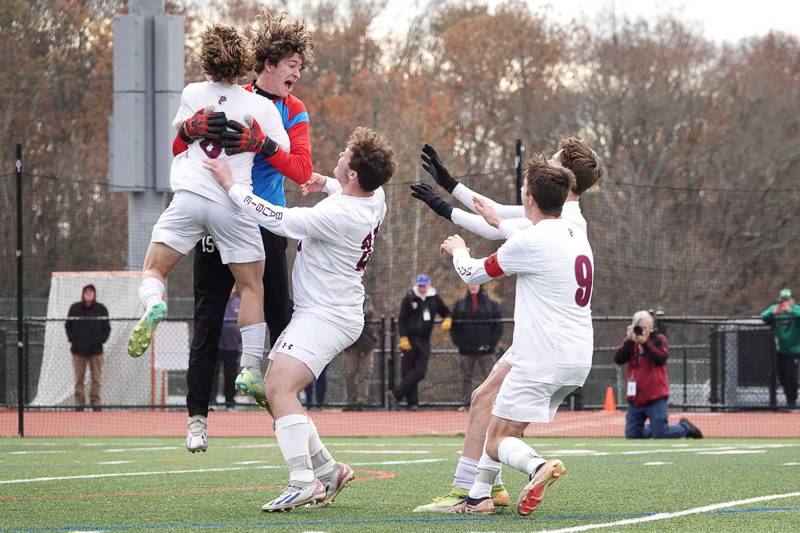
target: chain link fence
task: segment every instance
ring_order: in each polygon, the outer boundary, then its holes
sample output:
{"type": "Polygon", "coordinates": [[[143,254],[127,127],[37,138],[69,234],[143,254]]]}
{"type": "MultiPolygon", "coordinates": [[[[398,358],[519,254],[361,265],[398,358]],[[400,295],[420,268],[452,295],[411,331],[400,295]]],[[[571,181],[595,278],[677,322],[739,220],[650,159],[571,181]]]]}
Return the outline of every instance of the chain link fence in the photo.
{"type": "MultiPolygon", "coordinates": [[[[765,409],[785,406],[785,400],[777,385],[775,374],[775,345],[771,329],[755,320],[730,320],[696,317],[690,319],[664,317],[659,320],[659,329],[667,336],[669,347],[670,405],[677,408],[694,409],[765,409]]],[[[186,380],[192,329],[192,318],[171,318],[160,325],[153,346],[139,359],[132,359],[126,354],[124,342],[136,318],[111,320],[112,342],[105,346],[105,363],[102,370],[100,408],[181,408],[185,406],[186,380]]],[[[26,319],[23,333],[25,354],[23,371],[26,406],[34,409],[75,408],[73,364],[64,328],[65,319],[26,319]]],[[[566,401],[570,409],[594,409],[602,407],[607,387],[613,387],[618,405],[625,405],[624,367],[614,364],[613,353],[623,337],[629,319],[620,317],[602,317],[594,319],[596,344],[592,369],[584,387],[566,401]]],[[[462,375],[458,351],[445,333],[437,332],[432,339],[432,349],[426,377],[420,384],[420,403],[423,407],[454,408],[463,406],[462,375]]],[[[397,333],[393,316],[372,321],[380,340],[371,354],[373,361],[366,407],[376,409],[386,408],[386,394],[399,380],[402,353],[396,346],[397,333]]],[[[0,323],[0,367],[4,369],[0,385],[0,402],[7,407],[16,406],[17,398],[16,320],[2,319],[0,323]]],[[[327,388],[321,407],[348,408],[344,358],[338,355],[326,370],[327,388]]],[[[507,330],[498,347],[497,357],[510,342],[513,320],[503,319],[507,330]]],[[[215,404],[224,405],[221,383],[215,404]]],[[[86,404],[91,386],[88,371],[86,377],[86,404]]],[[[247,399],[240,398],[239,409],[249,408],[247,399]]],[[[474,387],[483,379],[479,372],[475,372],[474,387]]]]}

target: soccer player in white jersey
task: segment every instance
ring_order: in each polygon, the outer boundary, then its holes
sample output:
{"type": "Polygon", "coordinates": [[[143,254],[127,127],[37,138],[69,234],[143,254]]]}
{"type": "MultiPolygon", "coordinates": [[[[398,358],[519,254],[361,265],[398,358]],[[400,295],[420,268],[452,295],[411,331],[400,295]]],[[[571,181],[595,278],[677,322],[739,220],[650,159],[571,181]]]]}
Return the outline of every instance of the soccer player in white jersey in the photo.
{"type": "Polygon", "coordinates": [[[298,400],[298,394],[317,377],[334,357],[355,342],[364,327],[363,303],[364,293],[362,278],[386,212],[385,195],[382,187],[392,176],[396,168],[393,152],[385,138],[366,128],[357,128],[351,136],[330,178],[317,175],[315,180],[329,196],[311,208],[286,208],[273,205],[256,196],[247,188],[234,182],[225,162],[210,159],[204,163],[215,175],[244,215],[273,232],[300,241],[292,272],[295,308],[290,323],[274,343],[266,376],[266,398],[274,423],[276,438],[289,470],[289,485],[280,495],[263,506],[263,511],[284,511],[310,503],[329,504],[354,475],[351,468],[334,460],[321,441],[315,426],[298,400]]]}
{"type": "Polygon", "coordinates": [[[198,135],[202,139],[174,158],[170,175],[170,183],[175,195],[154,226],[143,269],[143,277],[137,293],[146,311],[129,336],[128,351],[131,357],[140,357],[149,345],[156,326],[166,315],[167,307],[163,299],[166,281],[174,266],[192,249],[200,238],[210,233],[219,249],[223,263],[228,264],[234,276],[241,295],[241,305],[238,319],[242,337],[243,357],[262,358],[266,333],[263,311],[263,289],[262,282],[264,251],[258,226],[237,211],[232,201],[203,163],[210,160],[226,162],[232,170],[233,179],[244,189],[250,189],[254,151],[248,151],[229,155],[223,151],[221,143],[225,127],[217,125],[220,118],[227,124],[245,122],[254,130],[264,127],[262,144],[289,150],[289,138],[283,127],[281,118],[273,103],[240,87],[235,82],[253,68],[253,55],[245,41],[233,27],[217,24],[207,28],[203,31],[200,59],[207,81],[189,84],[182,92],[180,106],[172,125],[188,136],[198,135]],[[208,113],[212,108],[222,110],[212,114],[208,113]]]}
{"type": "MultiPolygon", "coordinates": [[[[447,219],[485,238],[496,240],[505,239],[514,232],[531,226],[531,221],[524,216],[524,206],[504,206],[476,193],[452,178],[433,148],[426,144],[422,157],[423,166],[441,186],[472,210],[481,205],[484,213],[489,207],[504,221],[501,230],[496,220],[493,226],[481,216],[454,208],[428,186],[423,184],[412,186],[414,196],[426,202],[433,211],[447,219]]],[[[446,495],[437,497],[430,503],[416,507],[413,512],[441,512],[463,499],[474,482],[494,399],[505,376],[511,367],[503,357],[497,364],[481,385],[473,391],[462,454],[457,463],[450,492],[446,495]]],[[[558,151],[549,160],[550,164],[563,166],[572,171],[576,179],[576,185],[569,193],[562,209],[561,217],[571,222],[586,233],[586,222],[582,215],[578,201],[581,194],[595,185],[605,174],[605,170],[597,154],[581,139],[571,137],[560,140],[558,151]]],[[[494,504],[499,506],[508,505],[509,497],[499,472],[493,486],[492,495],[494,504]]]]}
{"type": "Polygon", "coordinates": [[[476,478],[466,499],[445,511],[462,514],[486,514],[495,512],[490,491],[502,462],[528,474],[531,480],[521,492],[517,504],[519,514],[528,516],[538,505],[547,487],[567,471],[560,459],[546,461],[520,439],[528,423],[550,423],[563,399],[577,387],[582,386],[590,370],[593,350],[593,333],[590,307],[593,272],[593,255],[585,233],[574,224],[560,217],[564,201],[575,182],[572,172],[565,168],[550,165],[541,154],[526,164],[523,203],[526,215],[533,225],[517,232],[493,254],[484,259],[472,259],[463,240],[457,235],[449,237],[442,245],[442,250],[452,255],[455,268],[464,283],[481,283],[504,276],[517,275],[513,344],[505,356],[510,369],[503,379],[493,407],[476,478]]]}

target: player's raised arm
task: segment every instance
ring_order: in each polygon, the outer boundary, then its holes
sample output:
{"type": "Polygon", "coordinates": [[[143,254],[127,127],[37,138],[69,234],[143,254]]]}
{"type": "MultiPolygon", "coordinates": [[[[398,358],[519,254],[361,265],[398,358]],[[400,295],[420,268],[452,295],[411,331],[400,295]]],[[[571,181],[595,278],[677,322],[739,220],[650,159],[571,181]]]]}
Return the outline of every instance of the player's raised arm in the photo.
{"type": "Polygon", "coordinates": [[[452,255],[454,267],[462,280],[468,284],[480,284],[497,278],[531,271],[530,257],[530,251],[519,234],[507,241],[494,253],[487,257],[478,259],[472,258],[466,245],[462,238],[456,234],[447,238],[442,244],[440,248],[442,252],[452,255]]]}
{"type": "Polygon", "coordinates": [[[482,284],[496,277],[500,277],[504,274],[502,270],[493,268],[491,264],[487,265],[486,261],[491,258],[477,259],[472,258],[464,241],[459,235],[452,235],[443,242],[440,248],[442,252],[450,254],[453,258],[453,263],[456,271],[464,283],[471,284],[482,284]]]}
{"type": "Polygon", "coordinates": [[[444,199],[427,184],[421,183],[410,186],[413,197],[426,203],[431,210],[438,215],[475,234],[488,240],[502,240],[506,239],[517,229],[531,226],[527,219],[514,219],[510,230],[504,231],[487,223],[482,216],[459,209],[454,207],[444,199]]]}
{"type": "Polygon", "coordinates": [[[224,161],[217,159],[208,159],[203,161],[203,165],[212,172],[219,183],[228,191],[228,195],[242,212],[257,223],[273,232],[282,236],[299,240],[311,237],[326,240],[335,237],[335,221],[319,210],[314,208],[288,208],[275,205],[257,196],[246,187],[234,181],[228,164],[224,161]]]}
{"type": "Polygon", "coordinates": [[[525,214],[522,206],[500,204],[489,198],[478,194],[467,187],[451,176],[433,147],[425,143],[421,156],[421,163],[424,170],[429,173],[434,180],[463,204],[471,211],[476,212],[473,203],[474,198],[478,198],[487,204],[492,206],[500,218],[524,218],[525,214]]]}
{"type": "Polygon", "coordinates": [[[520,205],[509,205],[501,204],[483,195],[479,194],[460,183],[453,190],[452,195],[470,210],[476,213],[475,201],[476,199],[491,207],[501,219],[525,218],[524,207],[520,205]]]}
{"type": "Polygon", "coordinates": [[[336,179],[328,177],[318,173],[312,173],[311,177],[308,181],[301,185],[301,194],[305,196],[311,193],[318,192],[323,192],[328,195],[334,194],[342,190],[341,184],[336,179]]]}

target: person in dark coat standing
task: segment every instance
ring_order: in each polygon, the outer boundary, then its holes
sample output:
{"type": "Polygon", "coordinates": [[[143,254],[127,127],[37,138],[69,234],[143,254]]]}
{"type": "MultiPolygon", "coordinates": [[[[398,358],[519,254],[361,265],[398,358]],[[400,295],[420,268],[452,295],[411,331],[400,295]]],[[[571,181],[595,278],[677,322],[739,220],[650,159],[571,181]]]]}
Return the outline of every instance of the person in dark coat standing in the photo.
{"type": "Polygon", "coordinates": [[[469,406],[471,402],[472,385],[475,366],[479,366],[481,374],[478,381],[482,382],[488,375],[496,361],[496,346],[502,335],[501,309],[498,303],[491,299],[479,284],[467,284],[467,293],[465,297],[455,303],[452,314],[453,324],[450,334],[454,344],[458,347],[463,378],[462,383],[462,395],[465,406],[469,406]]]}
{"type": "Polygon", "coordinates": [[[442,331],[449,331],[452,324],[449,309],[436,293],[436,289],[430,285],[430,278],[425,274],[419,274],[416,279],[415,286],[407,292],[401,303],[398,321],[400,339],[399,347],[402,352],[401,369],[401,381],[394,389],[394,401],[406,398],[409,410],[416,410],[419,402],[418,393],[418,384],[424,379],[430,355],[430,339],[434,319],[437,314],[444,318],[441,325],[442,331]]]}
{"type": "Polygon", "coordinates": [[[94,410],[100,410],[101,399],[100,395],[102,368],[104,357],[102,345],[108,340],[110,333],[110,323],[108,319],[108,310],[104,305],[96,301],[96,290],[93,284],[88,284],[83,288],[81,301],[72,304],[69,310],[65,327],[68,340],[71,345],[71,349],[75,380],[74,399],[78,410],[82,410],[85,403],[85,396],[84,379],[87,366],[90,370],[91,378],[90,401],[94,410]]]}
{"type": "Polygon", "coordinates": [[[374,322],[374,309],[371,297],[366,293],[363,306],[365,321],[364,329],[356,342],[344,351],[344,357],[347,401],[348,405],[344,410],[362,410],[364,405],[368,403],[373,369],[373,357],[372,353],[378,343],[378,334],[376,325],[374,322]]]}

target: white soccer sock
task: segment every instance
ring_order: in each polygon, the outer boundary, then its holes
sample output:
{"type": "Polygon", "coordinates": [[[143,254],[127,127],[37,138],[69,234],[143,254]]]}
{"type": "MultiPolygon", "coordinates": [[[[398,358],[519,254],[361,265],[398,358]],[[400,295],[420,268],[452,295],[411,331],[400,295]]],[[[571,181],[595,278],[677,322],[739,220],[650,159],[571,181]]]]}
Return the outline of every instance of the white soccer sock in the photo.
{"type": "Polygon", "coordinates": [[[163,300],[163,296],[166,290],[165,284],[157,278],[147,276],[149,277],[143,277],[138,288],[138,296],[140,302],[147,312],[152,306],[163,300]]]}
{"type": "Polygon", "coordinates": [[[514,437],[507,437],[500,442],[498,449],[498,456],[501,462],[530,475],[534,474],[539,466],[545,462],[532,448],[519,439],[514,437]]]}
{"type": "Polygon", "coordinates": [[[333,475],[337,470],[337,464],[328,451],[320,439],[318,432],[313,420],[308,417],[309,427],[309,451],[313,468],[314,475],[325,484],[329,482],[333,475]]]}
{"type": "Polygon", "coordinates": [[[487,498],[491,496],[491,491],[494,480],[500,467],[500,463],[490,458],[484,449],[477,465],[477,475],[469,493],[469,497],[473,499],[487,498]]]}
{"type": "Polygon", "coordinates": [[[267,327],[265,322],[262,322],[241,327],[240,330],[242,341],[242,353],[240,363],[242,367],[247,367],[260,374],[260,365],[263,358],[264,346],[267,327]]]}
{"type": "Polygon", "coordinates": [[[309,431],[308,416],[301,414],[292,414],[278,418],[275,422],[275,433],[280,449],[289,469],[290,483],[300,486],[307,486],[314,482],[315,478],[311,462],[309,450],[309,431]]]}
{"type": "Polygon", "coordinates": [[[477,476],[478,470],[478,461],[464,456],[462,455],[458,460],[452,485],[457,488],[466,489],[471,489],[477,476]]]}

